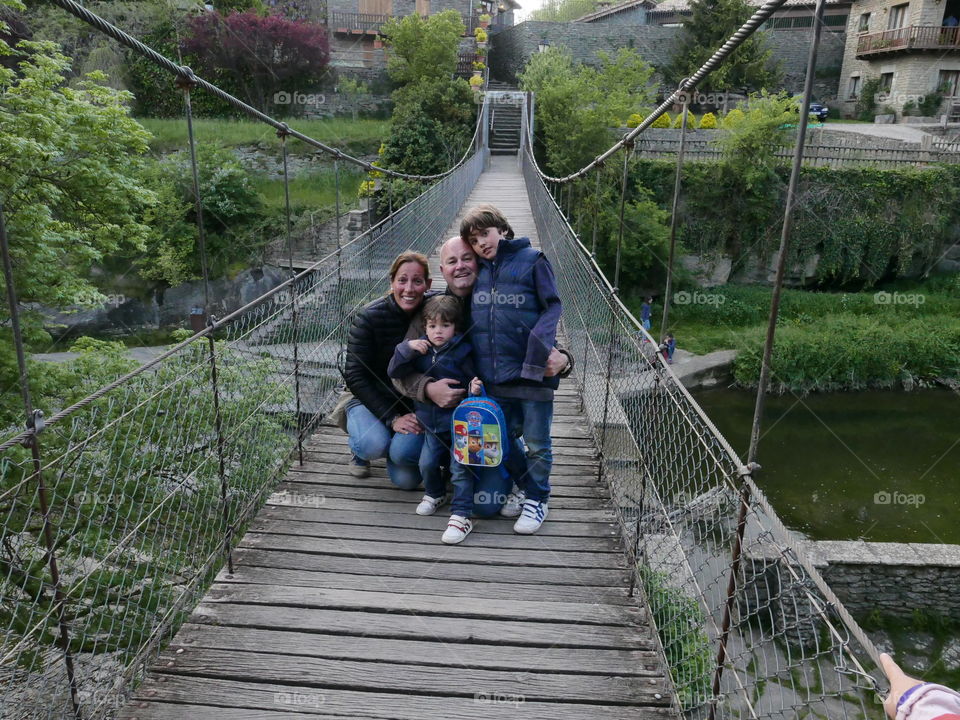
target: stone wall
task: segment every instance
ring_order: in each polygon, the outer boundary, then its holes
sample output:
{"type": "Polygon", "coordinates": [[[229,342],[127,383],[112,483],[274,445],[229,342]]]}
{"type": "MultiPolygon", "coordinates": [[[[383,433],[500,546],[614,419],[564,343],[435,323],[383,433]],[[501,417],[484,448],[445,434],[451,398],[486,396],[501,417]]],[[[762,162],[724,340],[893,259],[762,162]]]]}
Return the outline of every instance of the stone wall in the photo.
{"type": "MultiPolygon", "coordinates": [[[[492,39],[491,70],[495,77],[512,83],[541,43],[568,47],[577,61],[596,64],[597,51],[614,52],[623,47],[633,48],[657,69],[668,62],[677,42],[681,28],[649,25],[544,22],[528,21],[500,32],[492,39]]],[[[773,30],[765,34],[784,72],[785,88],[791,92],[801,92],[810,40],[808,33],[795,30],[773,30]]],[[[829,102],[837,95],[837,78],[842,61],[845,33],[823,33],[817,68],[819,73],[815,85],[815,95],[821,101],[829,102]]]]}
{"type": "Polygon", "coordinates": [[[854,614],[865,615],[874,612],[910,620],[916,610],[960,620],[960,545],[897,543],[873,543],[861,541],[821,541],[813,544],[826,581],[846,607],[854,614]]]}

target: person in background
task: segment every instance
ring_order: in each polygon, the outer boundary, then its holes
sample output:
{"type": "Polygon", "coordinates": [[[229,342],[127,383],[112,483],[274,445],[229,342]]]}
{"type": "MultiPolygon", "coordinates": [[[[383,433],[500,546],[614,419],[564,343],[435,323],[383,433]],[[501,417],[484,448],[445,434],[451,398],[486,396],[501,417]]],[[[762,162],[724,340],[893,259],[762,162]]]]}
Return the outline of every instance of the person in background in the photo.
{"type": "Polygon", "coordinates": [[[649,332],[651,328],[651,319],[653,298],[648,296],[641,306],[641,311],[640,316],[642,327],[649,332]]]}

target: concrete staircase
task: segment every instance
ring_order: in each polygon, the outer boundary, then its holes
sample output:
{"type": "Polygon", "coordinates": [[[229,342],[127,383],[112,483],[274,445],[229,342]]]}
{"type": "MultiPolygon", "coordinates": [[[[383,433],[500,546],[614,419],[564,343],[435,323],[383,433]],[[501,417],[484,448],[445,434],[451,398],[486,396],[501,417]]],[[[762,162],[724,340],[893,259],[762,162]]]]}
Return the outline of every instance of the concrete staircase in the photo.
{"type": "MultiPolygon", "coordinates": [[[[521,120],[521,109],[519,105],[497,103],[491,107],[491,126],[489,146],[492,155],[516,155],[520,146],[521,120]]],[[[516,91],[518,88],[496,81],[490,81],[488,90],[516,91]]]]}

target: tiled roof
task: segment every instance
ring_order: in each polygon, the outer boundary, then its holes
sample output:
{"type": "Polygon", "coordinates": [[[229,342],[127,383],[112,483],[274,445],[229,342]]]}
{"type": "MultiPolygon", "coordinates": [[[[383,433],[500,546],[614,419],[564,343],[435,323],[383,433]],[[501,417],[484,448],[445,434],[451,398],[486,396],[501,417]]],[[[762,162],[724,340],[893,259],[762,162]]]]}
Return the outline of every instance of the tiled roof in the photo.
{"type": "Polygon", "coordinates": [[[604,17],[615,14],[622,11],[640,6],[646,7],[651,10],[657,5],[651,0],[628,0],[628,1],[606,7],[593,11],[573,20],[573,22],[589,22],[604,17]]]}
{"type": "MultiPolygon", "coordinates": [[[[680,13],[689,11],[690,5],[690,0],[664,0],[658,4],[649,12],[657,14],[680,13]]],[[[815,0],[786,0],[781,7],[782,8],[815,6],[815,0]]],[[[825,4],[830,5],[838,5],[851,4],[853,0],[825,0],[825,4]]],[[[757,7],[762,6],[766,0],[747,0],[747,4],[757,7]]]]}

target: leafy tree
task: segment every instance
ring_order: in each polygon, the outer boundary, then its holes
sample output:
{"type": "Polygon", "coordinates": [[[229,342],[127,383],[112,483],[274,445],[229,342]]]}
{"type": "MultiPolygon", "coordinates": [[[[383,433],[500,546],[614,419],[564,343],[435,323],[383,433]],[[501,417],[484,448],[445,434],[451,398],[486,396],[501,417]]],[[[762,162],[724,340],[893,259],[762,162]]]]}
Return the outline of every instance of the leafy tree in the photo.
{"type": "Polygon", "coordinates": [[[425,18],[417,14],[411,14],[401,19],[391,18],[381,29],[385,43],[391,50],[388,60],[388,73],[393,80],[401,84],[412,84],[422,80],[448,78],[456,71],[459,41],[465,30],[460,14],[454,10],[447,10],[425,18]]]}
{"type": "MultiPolygon", "coordinates": [[[[271,236],[264,226],[269,222],[261,199],[254,187],[248,172],[230,151],[213,145],[202,144],[197,147],[200,190],[206,235],[205,244],[212,277],[220,275],[236,262],[245,260],[257,254],[271,236]]],[[[159,202],[148,211],[146,219],[156,230],[147,241],[144,254],[134,261],[142,277],[175,285],[200,277],[202,268],[199,248],[190,157],[186,149],[150,165],[143,173],[143,180],[156,192],[159,202]]]]}
{"type": "Polygon", "coordinates": [[[529,19],[535,21],[542,21],[565,22],[573,20],[597,9],[598,4],[597,0],[546,0],[543,6],[530,13],[529,19]]]}
{"type": "MultiPolygon", "coordinates": [[[[0,68],[0,193],[10,242],[16,290],[21,302],[63,307],[105,299],[88,279],[91,266],[111,254],[142,250],[152,231],[143,221],[143,213],[157,202],[156,196],[135,178],[147,152],[149,135],[128,113],[129,94],[103,86],[103,74],[92,74],[69,88],[63,83],[71,65],[53,43],[22,41],[13,49],[0,40],[0,52],[16,53],[18,69],[0,68]]],[[[0,381],[5,389],[17,387],[17,372],[6,301],[0,304],[0,381]]],[[[0,398],[0,427],[23,420],[17,394],[4,393],[0,398]]],[[[29,343],[49,342],[38,314],[28,312],[23,315],[24,334],[29,343]]],[[[43,372],[34,375],[39,386],[46,382],[43,372]]]]}
{"type": "Polygon", "coordinates": [[[547,165],[552,173],[567,173],[577,170],[610,145],[615,139],[611,129],[640,108],[649,107],[655,92],[651,81],[653,70],[634,50],[623,48],[614,56],[598,53],[599,67],[575,64],[569,50],[558,45],[532,57],[520,78],[520,88],[536,92],[536,132],[545,145],[547,165]]]}
{"type": "MultiPolygon", "coordinates": [[[[212,76],[222,73],[231,78],[247,103],[265,111],[275,108],[275,93],[288,92],[302,92],[322,82],[329,59],[329,46],[325,30],[322,26],[302,20],[290,20],[279,15],[262,16],[253,11],[235,12],[225,17],[216,11],[194,16],[189,23],[188,32],[181,49],[197,58],[199,71],[212,76]]],[[[280,109],[291,110],[290,105],[280,104],[280,109]]]]}
{"type": "MultiPolygon", "coordinates": [[[[692,0],[690,5],[692,13],[684,22],[678,46],[665,72],[670,82],[677,83],[693,74],[753,14],[753,8],[744,0],[692,0]]],[[[764,35],[756,33],[749,38],[718,68],[711,73],[707,81],[710,88],[723,91],[736,90],[757,90],[778,86],[781,74],[773,58],[773,51],[766,46],[764,35]]]]}

